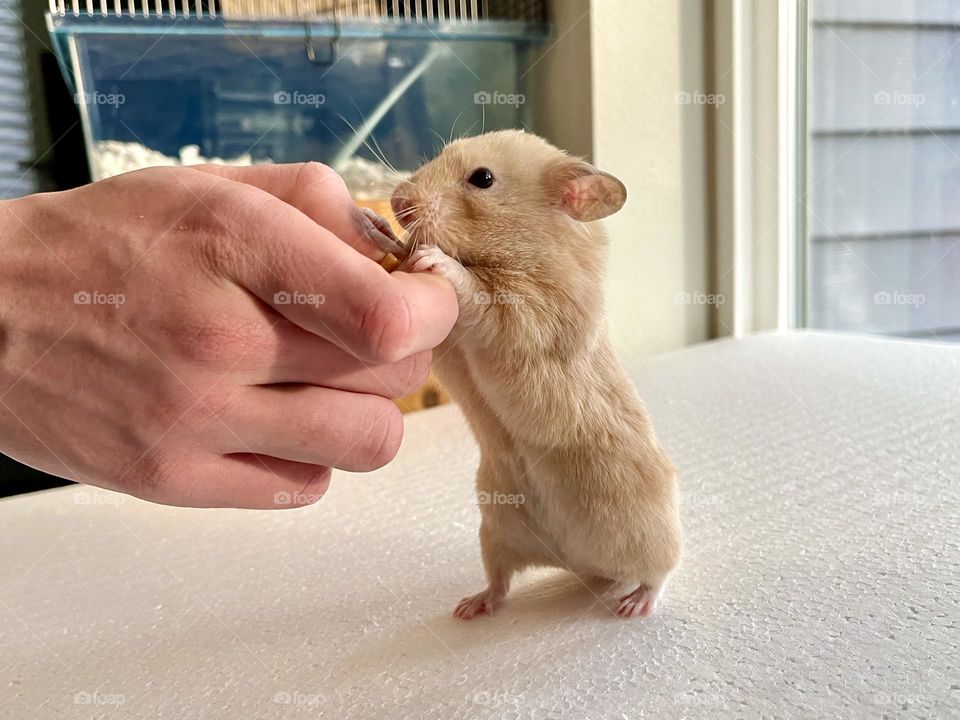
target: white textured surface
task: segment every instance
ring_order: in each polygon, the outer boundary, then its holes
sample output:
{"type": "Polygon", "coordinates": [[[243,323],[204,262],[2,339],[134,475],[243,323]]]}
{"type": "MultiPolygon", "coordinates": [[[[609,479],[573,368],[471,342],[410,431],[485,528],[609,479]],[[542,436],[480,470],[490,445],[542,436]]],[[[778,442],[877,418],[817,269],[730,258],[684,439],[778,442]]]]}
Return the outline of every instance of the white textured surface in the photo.
{"type": "Polygon", "coordinates": [[[221,718],[433,718],[922,717],[960,716],[958,604],[960,517],[960,348],[855,338],[797,335],[717,342],[654,359],[634,373],[661,435],[679,468],[688,553],[657,615],[648,620],[618,621],[575,579],[556,571],[524,575],[499,614],[465,623],[449,617],[456,600],[482,586],[471,483],[478,454],[456,409],[444,407],[409,418],[402,456],[389,467],[369,476],[340,476],[318,506],[293,512],[198,511],[162,507],[78,487],[0,502],[0,718],[221,718]]]}

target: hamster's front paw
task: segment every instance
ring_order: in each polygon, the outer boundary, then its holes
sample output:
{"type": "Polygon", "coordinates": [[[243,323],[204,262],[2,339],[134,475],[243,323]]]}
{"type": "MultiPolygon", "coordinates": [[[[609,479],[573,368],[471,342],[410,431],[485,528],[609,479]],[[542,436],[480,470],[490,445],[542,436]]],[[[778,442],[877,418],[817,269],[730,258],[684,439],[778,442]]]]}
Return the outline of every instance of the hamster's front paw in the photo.
{"type": "Polygon", "coordinates": [[[438,247],[431,245],[421,245],[408,257],[398,269],[409,272],[429,272],[443,276],[460,292],[465,290],[470,286],[472,278],[469,273],[459,262],[447,255],[438,247]]]}
{"type": "Polygon", "coordinates": [[[427,272],[444,277],[452,286],[457,296],[460,309],[458,328],[473,327],[480,321],[483,305],[478,304],[476,300],[482,289],[478,284],[475,276],[456,260],[446,254],[436,246],[422,244],[408,257],[397,270],[409,272],[427,272]]]}
{"type": "Polygon", "coordinates": [[[445,265],[451,264],[460,265],[437,247],[432,245],[420,245],[404,262],[400,269],[409,272],[441,272],[445,265]]]}

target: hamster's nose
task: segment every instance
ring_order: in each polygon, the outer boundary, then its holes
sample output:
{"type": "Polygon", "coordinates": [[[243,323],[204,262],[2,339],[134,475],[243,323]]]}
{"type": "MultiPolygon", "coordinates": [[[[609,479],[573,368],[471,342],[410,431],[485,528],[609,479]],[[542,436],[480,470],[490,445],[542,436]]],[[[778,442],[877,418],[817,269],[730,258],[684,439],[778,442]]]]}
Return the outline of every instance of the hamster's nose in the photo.
{"type": "Polygon", "coordinates": [[[399,186],[391,198],[391,207],[397,220],[402,226],[406,227],[413,222],[418,208],[403,186],[399,186]]]}
{"type": "Polygon", "coordinates": [[[391,197],[391,208],[396,215],[400,215],[409,211],[412,206],[412,202],[410,198],[399,190],[391,197]]]}

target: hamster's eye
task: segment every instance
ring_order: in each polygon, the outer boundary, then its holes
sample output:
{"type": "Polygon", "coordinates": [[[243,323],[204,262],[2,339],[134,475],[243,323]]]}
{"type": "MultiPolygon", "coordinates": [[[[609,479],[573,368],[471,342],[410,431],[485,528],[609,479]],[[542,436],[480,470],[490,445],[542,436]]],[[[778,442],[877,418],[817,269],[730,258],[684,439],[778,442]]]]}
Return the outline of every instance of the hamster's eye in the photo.
{"type": "Polygon", "coordinates": [[[479,168],[468,178],[468,182],[478,188],[483,189],[489,189],[494,183],[495,178],[490,170],[486,168],[479,168]]]}

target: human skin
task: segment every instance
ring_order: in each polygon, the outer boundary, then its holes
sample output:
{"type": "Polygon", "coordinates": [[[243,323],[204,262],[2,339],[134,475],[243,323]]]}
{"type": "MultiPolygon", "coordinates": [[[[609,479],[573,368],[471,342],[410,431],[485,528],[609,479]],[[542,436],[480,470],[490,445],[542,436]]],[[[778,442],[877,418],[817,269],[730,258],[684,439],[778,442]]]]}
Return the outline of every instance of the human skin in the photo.
{"type": "Polygon", "coordinates": [[[427,274],[386,273],[375,261],[381,254],[369,240],[341,178],[321,164],[146,169],[60,193],[40,194],[0,203],[0,452],[49,473],[171,505],[256,508],[295,507],[316,501],[328,487],[332,468],[366,472],[388,463],[399,449],[403,418],[390,400],[420,385],[430,368],[431,352],[447,335],[457,318],[457,298],[446,280],[427,274]]]}

